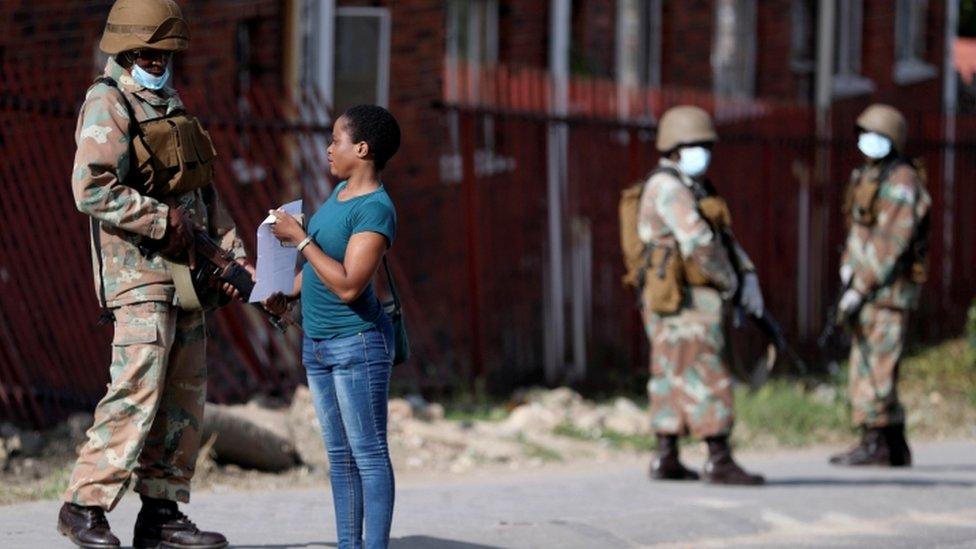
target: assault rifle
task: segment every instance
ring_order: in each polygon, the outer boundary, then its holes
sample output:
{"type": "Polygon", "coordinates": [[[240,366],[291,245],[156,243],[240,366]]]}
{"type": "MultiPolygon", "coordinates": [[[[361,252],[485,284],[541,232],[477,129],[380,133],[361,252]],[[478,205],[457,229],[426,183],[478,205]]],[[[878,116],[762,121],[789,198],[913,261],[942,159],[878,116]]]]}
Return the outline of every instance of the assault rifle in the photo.
{"type": "Polygon", "coordinates": [[[843,320],[840,316],[840,302],[843,296],[850,287],[850,282],[847,284],[843,285],[828,309],[825,321],[824,326],[817,340],[818,348],[824,351],[835,347],[834,343],[838,335],[838,328],[844,324],[843,320]]]}
{"type": "MultiPolygon", "coordinates": [[[[195,264],[192,269],[185,264],[169,261],[176,288],[177,298],[183,308],[192,309],[211,310],[230,303],[230,298],[220,287],[226,283],[233,287],[239,294],[244,302],[248,301],[255,285],[249,272],[241,265],[235,261],[230,253],[221,248],[206,231],[200,228],[194,228],[194,244],[195,264]]],[[[265,309],[260,303],[253,303],[268,318],[270,323],[282,332],[286,331],[289,325],[296,325],[290,318],[273,314],[265,309]]],[[[147,257],[155,256],[160,246],[160,241],[144,239],[139,246],[140,251],[147,257]]]]}
{"type": "Polygon", "coordinates": [[[734,271],[739,282],[733,301],[737,317],[744,314],[750,320],[769,341],[765,356],[759,362],[750,376],[750,385],[754,390],[765,383],[777,360],[779,353],[785,353],[795,365],[801,376],[806,376],[808,371],[805,363],[788,342],[780,325],[770,312],[764,308],[760,315],[746,314],[740,303],[744,279],[744,275],[736,250],[734,238],[729,229],[725,228],[718,231],[723,245],[727,252],[734,271]]]}

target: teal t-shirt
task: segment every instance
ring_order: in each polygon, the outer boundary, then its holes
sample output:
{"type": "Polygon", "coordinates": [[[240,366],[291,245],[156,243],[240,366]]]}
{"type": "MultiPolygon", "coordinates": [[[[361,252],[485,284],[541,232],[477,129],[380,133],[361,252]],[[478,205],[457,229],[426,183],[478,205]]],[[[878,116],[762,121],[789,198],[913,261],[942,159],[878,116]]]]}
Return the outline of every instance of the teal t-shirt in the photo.
{"type": "MultiPolygon", "coordinates": [[[[347,245],[352,235],[363,232],[376,232],[386,237],[388,247],[392,246],[396,231],[396,213],[392,201],[382,185],[373,192],[344,201],[338,201],[339,192],[347,185],[345,181],[336,186],[329,198],[310,219],[308,233],[326,254],[340,263],[344,261],[347,245]]],[[[332,339],[352,335],[373,328],[383,309],[370,282],[359,297],[347,305],[337,295],[327,288],[315,272],[310,263],[306,262],[303,268],[301,296],[302,301],[303,329],[306,335],[314,339],[332,339]]]]}

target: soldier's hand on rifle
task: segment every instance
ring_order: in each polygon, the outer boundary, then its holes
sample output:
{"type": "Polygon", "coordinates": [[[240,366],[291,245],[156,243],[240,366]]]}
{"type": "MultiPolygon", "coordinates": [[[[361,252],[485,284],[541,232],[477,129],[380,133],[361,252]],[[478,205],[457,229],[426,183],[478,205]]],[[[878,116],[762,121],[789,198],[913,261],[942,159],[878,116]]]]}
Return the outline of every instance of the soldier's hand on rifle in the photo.
{"type": "Polygon", "coordinates": [[[182,208],[170,207],[167,216],[167,227],[162,239],[162,246],[159,251],[162,256],[177,261],[186,261],[191,269],[195,267],[195,253],[193,253],[194,239],[194,226],[192,221],[182,208]]]}
{"type": "Polygon", "coordinates": [[[765,308],[764,300],[756,273],[752,272],[747,272],[743,278],[742,287],[740,299],[740,303],[745,312],[750,315],[756,317],[762,317],[765,308]]]}
{"type": "Polygon", "coordinates": [[[294,217],[281,210],[271,210],[268,212],[276,217],[276,221],[271,227],[273,235],[283,244],[295,246],[300,243],[306,236],[305,231],[294,217]]]}
{"type": "Polygon", "coordinates": [[[838,307],[840,316],[844,319],[851,319],[858,311],[861,308],[864,298],[857,290],[851,288],[844,293],[839,302],[838,307]]]}
{"type": "Polygon", "coordinates": [[[853,269],[850,265],[844,264],[840,266],[839,274],[842,286],[846,287],[849,286],[853,276],[853,269]]]}
{"type": "MultiPolygon", "coordinates": [[[[233,299],[242,299],[237,289],[229,283],[224,283],[220,285],[222,291],[233,299]]],[[[239,264],[250,274],[252,281],[256,281],[256,272],[253,266],[244,259],[234,260],[239,264]]]]}

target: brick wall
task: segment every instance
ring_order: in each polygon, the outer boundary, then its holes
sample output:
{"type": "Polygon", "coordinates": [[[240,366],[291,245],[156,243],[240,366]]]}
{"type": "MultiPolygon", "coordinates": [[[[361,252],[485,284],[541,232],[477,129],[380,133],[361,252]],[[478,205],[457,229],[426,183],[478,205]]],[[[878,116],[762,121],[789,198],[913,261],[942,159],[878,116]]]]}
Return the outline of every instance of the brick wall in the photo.
{"type": "Polygon", "coordinates": [[[712,87],[712,72],[710,62],[712,28],[714,24],[713,5],[712,0],[688,0],[679,2],[669,1],[664,2],[662,12],[663,24],[662,47],[662,67],[661,72],[663,84],[707,89],[712,87]]]}
{"type": "MultiPolygon", "coordinates": [[[[178,86],[201,81],[234,82],[237,72],[235,49],[237,24],[250,21],[254,31],[251,42],[265,46],[253,48],[252,67],[262,77],[276,77],[281,61],[283,3],[279,0],[205,0],[192,2],[180,1],[190,28],[191,43],[189,52],[179,57],[176,62],[178,69],[175,75],[178,86]]],[[[87,0],[83,2],[67,2],[55,0],[5,0],[0,16],[0,52],[3,61],[19,61],[60,69],[72,69],[101,71],[101,67],[95,67],[97,47],[112,0],[87,0]]]]}
{"type": "Polygon", "coordinates": [[[579,1],[573,2],[571,62],[576,72],[596,76],[613,77],[615,73],[615,34],[616,0],[593,0],[585,2],[579,1]]]}
{"type": "Polygon", "coordinates": [[[545,0],[501,0],[499,4],[499,58],[504,62],[535,67],[544,67],[548,65],[549,3],[545,0]]]}

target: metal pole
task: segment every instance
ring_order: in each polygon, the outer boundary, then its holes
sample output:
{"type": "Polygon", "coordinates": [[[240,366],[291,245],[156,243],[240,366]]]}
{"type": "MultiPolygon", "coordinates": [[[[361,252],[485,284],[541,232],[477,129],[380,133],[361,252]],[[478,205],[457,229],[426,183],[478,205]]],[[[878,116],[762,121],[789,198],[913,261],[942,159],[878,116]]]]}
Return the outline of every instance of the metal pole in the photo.
{"type": "Polygon", "coordinates": [[[471,337],[471,352],[472,380],[477,381],[484,373],[482,334],[481,326],[479,244],[478,229],[479,221],[475,166],[475,132],[474,115],[472,112],[458,111],[460,119],[460,130],[462,165],[462,182],[465,207],[468,280],[468,302],[471,337]]]}
{"type": "MultiPolygon", "coordinates": [[[[806,337],[812,336],[820,317],[824,243],[827,223],[825,210],[813,212],[813,206],[821,207],[820,200],[814,206],[810,179],[806,178],[801,183],[798,201],[798,218],[799,222],[798,239],[797,291],[798,301],[797,320],[801,336],[806,337]]],[[[832,89],[832,80],[834,68],[835,26],[836,0],[819,1],[818,26],[818,46],[815,101],[816,111],[816,140],[814,154],[814,173],[813,184],[823,189],[829,184],[832,89]]]]}
{"type": "Polygon", "coordinates": [[[943,71],[944,101],[944,119],[943,182],[942,193],[943,208],[942,227],[943,234],[942,267],[942,294],[943,308],[952,303],[953,255],[955,221],[954,217],[955,193],[956,114],[958,99],[958,76],[954,66],[954,50],[958,32],[959,2],[955,0],[947,0],[946,5],[945,51],[943,71]]]}
{"type": "MultiPolygon", "coordinates": [[[[547,382],[552,383],[558,381],[565,366],[565,298],[564,233],[564,215],[567,181],[567,157],[568,135],[565,123],[549,123],[547,145],[547,190],[549,258],[547,313],[545,357],[545,371],[547,382]]],[[[551,114],[565,117],[568,107],[570,0],[553,0],[551,4],[549,61],[552,80],[551,114]]]]}

